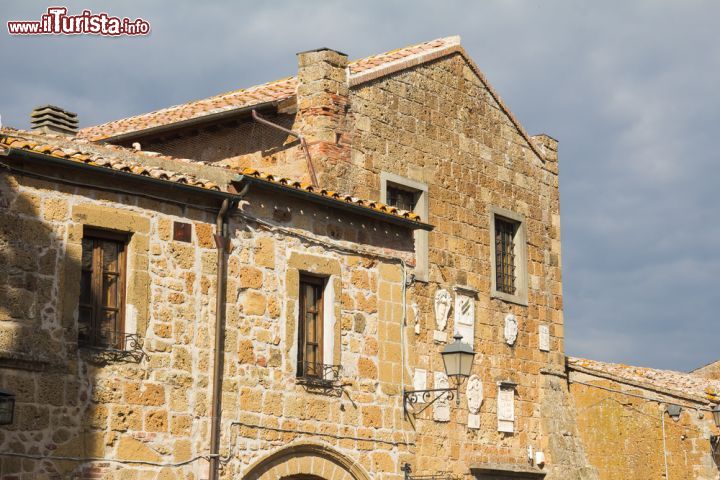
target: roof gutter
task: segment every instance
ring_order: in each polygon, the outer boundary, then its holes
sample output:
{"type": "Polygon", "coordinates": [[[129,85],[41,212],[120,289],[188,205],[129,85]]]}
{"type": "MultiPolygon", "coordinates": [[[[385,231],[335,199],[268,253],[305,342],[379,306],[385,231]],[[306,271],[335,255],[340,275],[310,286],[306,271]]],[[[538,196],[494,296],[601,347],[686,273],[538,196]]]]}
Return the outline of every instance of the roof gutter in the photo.
{"type": "Polygon", "coordinates": [[[165,124],[141,130],[138,130],[102,138],[96,141],[103,143],[118,143],[131,140],[139,139],[143,137],[160,134],[182,128],[193,127],[215,122],[229,119],[249,113],[255,110],[264,110],[278,107],[280,100],[275,100],[245,107],[235,108],[215,113],[167,124],[165,124]]]}
{"type": "Polygon", "coordinates": [[[249,189],[247,184],[242,190],[237,193],[234,200],[225,198],[222,202],[216,218],[216,233],[214,237],[217,249],[216,300],[214,359],[212,375],[212,399],[211,422],[209,480],[217,480],[219,474],[220,456],[220,434],[222,415],[222,388],[224,365],[224,357],[227,275],[227,255],[232,251],[229,234],[228,219],[232,211],[237,207],[238,201],[244,197],[249,189]]]}
{"type": "Polygon", "coordinates": [[[358,215],[393,224],[414,230],[419,229],[429,231],[434,229],[433,225],[389,214],[330,197],[322,196],[300,189],[271,182],[257,178],[245,175],[238,175],[231,181],[240,190],[247,186],[254,187],[302,199],[317,204],[323,205],[328,207],[343,210],[358,215]]]}
{"type": "Polygon", "coordinates": [[[112,169],[105,167],[96,166],[56,157],[49,155],[10,147],[8,152],[4,156],[8,158],[15,158],[25,160],[46,162],[50,164],[83,170],[111,177],[121,178],[150,184],[185,193],[189,193],[209,196],[221,199],[236,199],[236,194],[179,183],[112,169]]]}

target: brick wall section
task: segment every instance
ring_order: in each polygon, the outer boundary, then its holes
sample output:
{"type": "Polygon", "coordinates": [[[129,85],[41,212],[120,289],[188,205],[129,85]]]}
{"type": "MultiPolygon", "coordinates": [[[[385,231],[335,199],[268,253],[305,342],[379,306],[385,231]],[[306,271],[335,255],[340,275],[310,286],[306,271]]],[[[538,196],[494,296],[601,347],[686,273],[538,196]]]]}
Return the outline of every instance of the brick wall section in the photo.
{"type": "Polygon", "coordinates": [[[298,54],[297,122],[296,129],[306,137],[314,164],[318,172],[319,185],[328,186],[333,184],[332,178],[344,173],[338,169],[349,159],[348,128],[346,113],[349,107],[349,89],[346,70],[348,60],[346,55],[332,50],[323,50],[298,54]]]}

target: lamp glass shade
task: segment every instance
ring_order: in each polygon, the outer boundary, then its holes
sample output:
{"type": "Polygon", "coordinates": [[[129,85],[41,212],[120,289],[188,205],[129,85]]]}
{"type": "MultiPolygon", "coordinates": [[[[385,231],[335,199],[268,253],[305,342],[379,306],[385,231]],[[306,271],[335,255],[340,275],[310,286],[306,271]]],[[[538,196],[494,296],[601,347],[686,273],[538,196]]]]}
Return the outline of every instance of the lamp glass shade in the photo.
{"type": "Polygon", "coordinates": [[[441,354],[443,359],[446,375],[454,380],[459,385],[464,379],[470,376],[473,361],[475,353],[469,345],[461,341],[462,336],[456,333],[454,342],[446,346],[441,354]]]}
{"type": "Polygon", "coordinates": [[[14,413],[15,399],[14,395],[6,394],[0,391],[0,425],[9,425],[13,423],[14,413]]]}
{"type": "Polygon", "coordinates": [[[712,412],[714,422],[716,427],[720,428],[720,404],[718,404],[713,407],[712,412]]]}

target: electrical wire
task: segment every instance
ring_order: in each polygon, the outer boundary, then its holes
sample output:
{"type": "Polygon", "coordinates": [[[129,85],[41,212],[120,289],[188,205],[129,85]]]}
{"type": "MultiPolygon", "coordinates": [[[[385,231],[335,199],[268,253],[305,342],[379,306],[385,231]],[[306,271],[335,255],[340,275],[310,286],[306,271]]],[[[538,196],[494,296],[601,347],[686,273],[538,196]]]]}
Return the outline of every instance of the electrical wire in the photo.
{"type": "Polygon", "coordinates": [[[54,460],[67,461],[84,462],[108,462],[124,464],[134,464],[164,467],[179,467],[187,465],[201,459],[209,460],[211,457],[220,455],[202,455],[191,458],[182,462],[168,463],[137,460],[121,460],[98,457],[79,457],[63,456],[41,455],[26,454],[5,452],[0,452],[0,456],[15,457],[38,460],[54,460]]]}
{"type": "Polygon", "coordinates": [[[327,437],[339,440],[350,440],[380,443],[397,447],[400,446],[414,446],[415,442],[401,442],[388,440],[364,438],[351,436],[337,435],[328,433],[316,432],[294,429],[288,429],[277,427],[264,426],[237,421],[230,422],[230,426],[240,426],[264,430],[268,430],[283,433],[291,433],[311,435],[316,436],[327,437]]]}
{"type": "Polygon", "coordinates": [[[656,398],[647,397],[642,395],[625,392],[624,391],[602,386],[584,382],[577,380],[569,380],[570,383],[574,383],[581,384],[587,386],[605,390],[625,395],[643,399],[643,400],[650,401],[672,405],[676,405],[682,407],[699,411],[706,411],[710,412],[713,410],[711,408],[695,406],[691,406],[687,404],[656,398]]]}

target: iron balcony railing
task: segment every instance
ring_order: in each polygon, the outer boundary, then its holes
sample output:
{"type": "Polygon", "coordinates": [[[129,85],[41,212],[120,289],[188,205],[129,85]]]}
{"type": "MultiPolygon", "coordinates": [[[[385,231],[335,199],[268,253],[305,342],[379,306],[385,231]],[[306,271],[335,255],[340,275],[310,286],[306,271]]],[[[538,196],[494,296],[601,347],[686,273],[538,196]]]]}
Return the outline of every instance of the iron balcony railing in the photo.
{"type": "Polygon", "coordinates": [[[340,377],[341,365],[333,365],[311,362],[300,362],[298,366],[301,380],[308,383],[331,384],[336,382],[340,377]]]}
{"type": "Polygon", "coordinates": [[[81,326],[78,331],[78,344],[83,347],[106,350],[127,351],[139,351],[142,347],[142,342],[139,335],[130,333],[112,331],[92,332],[89,326],[81,326]]]}

